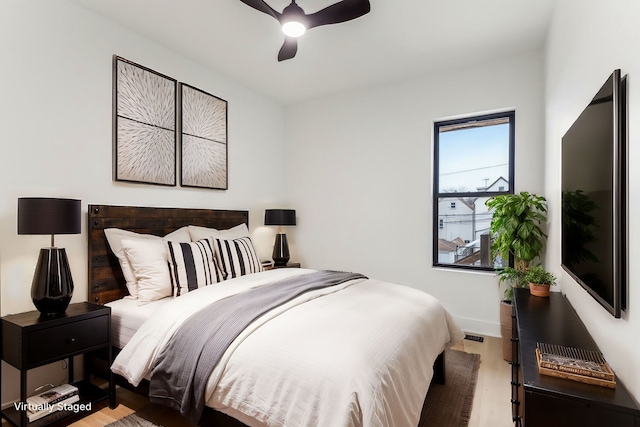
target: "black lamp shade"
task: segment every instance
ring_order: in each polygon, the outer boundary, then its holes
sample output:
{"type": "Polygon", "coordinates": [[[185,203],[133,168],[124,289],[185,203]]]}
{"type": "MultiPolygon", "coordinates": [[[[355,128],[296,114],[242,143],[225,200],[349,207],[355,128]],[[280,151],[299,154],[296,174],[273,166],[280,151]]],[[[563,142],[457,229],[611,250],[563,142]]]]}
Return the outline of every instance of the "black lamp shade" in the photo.
{"type": "Polygon", "coordinates": [[[74,199],[44,198],[18,198],[18,234],[33,235],[79,234],[81,231],[81,201],[74,199]]]}
{"type": "Polygon", "coordinates": [[[291,209],[266,209],[265,212],[265,220],[264,225],[292,226],[296,226],[296,214],[295,210],[291,209]]]}
{"type": "MultiPolygon", "coordinates": [[[[64,248],[49,247],[41,249],[34,273],[31,290],[32,301],[38,310],[45,315],[55,315],[64,313],[72,297],[74,287],[67,256],[64,248]]],[[[81,223],[80,212],[81,204],[80,200],[72,199],[42,198],[19,198],[18,203],[18,234],[35,234],[39,235],[74,234],[80,233],[81,223]]]]}

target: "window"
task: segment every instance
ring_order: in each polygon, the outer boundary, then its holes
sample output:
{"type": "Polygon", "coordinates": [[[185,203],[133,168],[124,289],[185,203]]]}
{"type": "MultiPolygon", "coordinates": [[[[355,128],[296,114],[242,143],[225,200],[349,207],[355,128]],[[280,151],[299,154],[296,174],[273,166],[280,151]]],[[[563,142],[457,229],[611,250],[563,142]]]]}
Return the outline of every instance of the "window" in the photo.
{"type": "Polygon", "coordinates": [[[487,199],[495,195],[513,193],[515,130],[515,112],[507,112],[438,122],[434,123],[434,179],[433,222],[434,226],[433,265],[437,266],[491,270],[502,265],[502,260],[496,260],[495,266],[490,254],[490,244],[489,227],[492,213],[484,206],[487,199]]]}

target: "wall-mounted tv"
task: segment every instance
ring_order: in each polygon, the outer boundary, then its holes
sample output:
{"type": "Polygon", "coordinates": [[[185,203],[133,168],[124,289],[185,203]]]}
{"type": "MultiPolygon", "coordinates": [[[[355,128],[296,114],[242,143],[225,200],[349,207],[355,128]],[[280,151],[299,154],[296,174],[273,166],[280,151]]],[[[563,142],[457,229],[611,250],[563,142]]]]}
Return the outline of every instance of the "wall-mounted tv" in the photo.
{"type": "Polygon", "coordinates": [[[584,289],[615,317],[620,317],[622,309],[626,309],[627,279],[627,195],[626,114],[626,78],[621,78],[620,70],[615,70],[562,138],[562,171],[561,175],[562,205],[562,266],[584,289]]]}

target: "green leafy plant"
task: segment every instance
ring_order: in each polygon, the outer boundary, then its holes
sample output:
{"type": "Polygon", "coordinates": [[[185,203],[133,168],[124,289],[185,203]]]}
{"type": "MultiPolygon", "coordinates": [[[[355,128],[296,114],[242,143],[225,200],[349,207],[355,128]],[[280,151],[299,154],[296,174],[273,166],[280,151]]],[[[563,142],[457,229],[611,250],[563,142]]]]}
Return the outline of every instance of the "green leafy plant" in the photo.
{"type": "Polygon", "coordinates": [[[497,274],[499,278],[498,285],[501,286],[505,281],[508,285],[504,291],[503,297],[505,301],[510,301],[513,297],[513,288],[516,287],[528,288],[528,281],[525,280],[525,271],[518,270],[514,268],[510,267],[506,267],[500,270],[499,270],[497,274]]]}
{"type": "Polygon", "coordinates": [[[545,197],[521,191],[519,194],[512,194],[500,195],[489,198],[485,203],[488,208],[493,211],[490,229],[492,240],[491,252],[493,257],[499,256],[506,261],[513,255],[516,270],[525,271],[533,260],[541,254],[547,236],[541,227],[547,220],[546,215],[547,207],[545,197]]]}
{"type": "Polygon", "coordinates": [[[527,270],[526,274],[524,275],[524,279],[529,283],[544,285],[556,285],[556,277],[551,273],[547,271],[540,265],[536,265],[527,270]]]}

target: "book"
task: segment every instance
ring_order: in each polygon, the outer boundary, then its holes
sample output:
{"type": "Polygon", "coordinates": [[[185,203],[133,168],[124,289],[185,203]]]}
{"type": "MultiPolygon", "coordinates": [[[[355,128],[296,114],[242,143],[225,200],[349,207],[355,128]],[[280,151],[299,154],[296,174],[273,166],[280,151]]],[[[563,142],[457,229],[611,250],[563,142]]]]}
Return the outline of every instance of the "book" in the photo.
{"type": "Polygon", "coordinates": [[[540,366],[547,368],[583,375],[610,380],[614,380],[615,376],[602,356],[599,352],[583,350],[570,347],[551,345],[543,343],[538,343],[538,348],[540,351],[540,366]]]}
{"type": "Polygon", "coordinates": [[[80,397],[77,393],[75,394],[66,396],[64,400],[46,406],[37,411],[27,410],[27,415],[29,422],[32,422],[61,410],[65,405],[69,405],[79,401],[80,397]]]}
{"type": "Polygon", "coordinates": [[[536,350],[539,371],[541,374],[559,377],[587,383],[599,385],[611,388],[615,388],[615,375],[607,363],[599,352],[580,349],[543,343],[538,343],[536,350]]]}
{"type": "Polygon", "coordinates": [[[58,386],[34,396],[27,398],[27,403],[30,407],[34,407],[54,404],[64,400],[74,394],[78,394],[78,388],[70,384],[63,384],[65,385],[58,386]]]}

